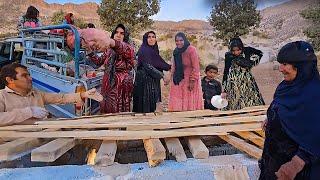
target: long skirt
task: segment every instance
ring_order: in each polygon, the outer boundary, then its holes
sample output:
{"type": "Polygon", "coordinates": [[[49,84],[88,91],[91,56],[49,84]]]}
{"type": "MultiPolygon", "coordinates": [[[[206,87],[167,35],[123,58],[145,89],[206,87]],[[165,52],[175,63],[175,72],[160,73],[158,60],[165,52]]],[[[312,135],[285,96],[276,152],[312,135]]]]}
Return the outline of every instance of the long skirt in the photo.
{"type": "Polygon", "coordinates": [[[161,101],[161,94],[160,79],[156,79],[152,77],[142,68],[137,71],[134,85],[133,96],[133,112],[145,113],[154,112],[156,109],[156,104],[161,101]]]}

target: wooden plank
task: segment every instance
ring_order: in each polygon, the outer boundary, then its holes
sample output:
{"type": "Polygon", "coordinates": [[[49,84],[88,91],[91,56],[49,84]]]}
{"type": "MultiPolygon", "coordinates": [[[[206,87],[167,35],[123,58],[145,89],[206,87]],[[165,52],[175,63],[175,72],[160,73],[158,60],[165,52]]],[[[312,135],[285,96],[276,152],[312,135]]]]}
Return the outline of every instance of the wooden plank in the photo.
{"type": "Polygon", "coordinates": [[[186,138],[188,146],[194,158],[201,159],[205,159],[209,157],[209,151],[207,147],[205,145],[201,140],[200,138],[196,137],[188,137],[186,138]]]}
{"type": "Polygon", "coordinates": [[[22,138],[0,145],[0,161],[10,161],[18,158],[21,157],[30,152],[30,150],[43,144],[48,141],[44,141],[36,138],[22,138]]]}
{"type": "Polygon", "coordinates": [[[43,132],[28,132],[6,131],[0,131],[0,137],[23,137],[46,138],[67,138],[90,139],[118,140],[128,140],[143,139],[158,138],[177,137],[190,136],[213,135],[224,135],[229,132],[236,131],[252,131],[261,130],[261,124],[259,123],[241,124],[232,125],[218,126],[209,127],[189,128],[180,129],[157,131],[148,130],[140,131],[118,131],[106,130],[84,131],[65,131],[43,132]]]}
{"type": "Polygon", "coordinates": [[[264,139],[261,137],[251,132],[241,131],[235,132],[237,134],[241,137],[252,142],[258,146],[258,147],[263,148],[264,144],[264,139]]]}
{"type": "Polygon", "coordinates": [[[263,130],[254,131],[256,132],[256,133],[265,138],[265,132],[263,130]]]}
{"type": "Polygon", "coordinates": [[[7,130],[21,130],[23,131],[32,129],[36,130],[47,129],[58,129],[63,128],[74,129],[78,129],[85,128],[83,129],[108,128],[125,128],[128,130],[144,130],[161,129],[182,128],[189,127],[202,126],[222,124],[245,123],[258,122],[262,122],[266,118],[265,114],[260,116],[244,117],[236,117],[226,118],[228,117],[220,118],[207,118],[191,120],[186,122],[164,123],[153,123],[149,121],[145,122],[118,122],[106,124],[67,124],[43,125],[19,125],[0,127],[0,130],[4,131],[7,130]]]}
{"type": "Polygon", "coordinates": [[[164,141],[165,139],[166,146],[169,152],[170,153],[174,156],[177,162],[179,162],[186,161],[187,159],[186,155],[182,146],[178,138],[165,138],[164,141]]]}
{"type": "Polygon", "coordinates": [[[90,117],[80,117],[76,119],[64,119],[45,121],[39,121],[35,123],[38,124],[60,124],[62,123],[67,124],[71,124],[96,123],[101,122],[103,123],[119,121],[126,121],[126,122],[139,120],[144,119],[144,120],[157,119],[161,119],[169,121],[175,118],[183,117],[187,118],[192,117],[213,116],[233,115],[253,112],[266,111],[268,107],[260,107],[262,108],[248,109],[243,110],[227,111],[222,111],[200,110],[195,111],[175,112],[164,112],[163,115],[157,116],[115,116],[99,115],[97,118],[96,116],[90,117]]]}
{"type": "Polygon", "coordinates": [[[235,137],[231,135],[222,135],[224,136],[219,136],[219,137],[227,142],[236,148],[240,150],[257,159],[259,159],[262,155],[262,150],[258,148],[253,145],[247,143],[243,140],[239,138],[235,137]]]}
{"type": "Polygon", "coordinates": [[[101,145],[98,151],[97,155],[95,159],[95,164],[101,166],[108,166],[113,164],[114,162],[115,157],[117,149],[117,145],[116,141],[112,141],[104,140],[101,145]]]}
{"type": "Polygon", "coordinates": [[[71,138],[60,138],[54,140],[35,149],[31,151],[31,161],[44,162],[53,162],[61,156],[66,152],[75,146],[79,141],[75,139],[71,138]]]}
{"type": "Polygon", "coordinates": [[[162,144],[160,140],[158,139],[144,139],[143,141],[145,150],[146,150],[148,161],[150,167],[154,167],[161,163],[166,157],[166,153],[165,149],[162,144]]]}

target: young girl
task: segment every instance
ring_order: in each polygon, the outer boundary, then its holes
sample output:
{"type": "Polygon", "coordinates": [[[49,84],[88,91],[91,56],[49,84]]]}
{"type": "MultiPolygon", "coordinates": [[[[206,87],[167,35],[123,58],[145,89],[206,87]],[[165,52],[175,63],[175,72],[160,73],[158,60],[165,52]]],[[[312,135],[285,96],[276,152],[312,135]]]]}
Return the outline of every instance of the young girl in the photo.
{"type": "Polygon", "coordinates": [[[259,91],[257,84],[251,72],[251,68],[259,63],[261,58],[263,54],[261,51],[251,47],[244,47],[244,46],[240,38],[233,38],[230,42],[230,51],[225,54],[225,65],[223,81],[223,86],[224,90],[228,97],[228,106],[225,108],[228,110],[234,110],[241,109],[247,107],[253,106],[264,105],[265,103],[261,94],[259,91]]]}

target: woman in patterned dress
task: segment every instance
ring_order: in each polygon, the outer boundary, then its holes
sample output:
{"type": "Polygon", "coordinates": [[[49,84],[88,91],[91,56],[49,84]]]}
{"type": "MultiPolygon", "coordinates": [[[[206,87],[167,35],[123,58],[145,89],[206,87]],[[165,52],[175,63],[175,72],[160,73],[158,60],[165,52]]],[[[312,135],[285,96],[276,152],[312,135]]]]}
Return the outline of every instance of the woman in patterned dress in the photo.
{"type": "Polygon", "coordinates": [[[241,109],[247,107],[253,106],[264,105],[265,103],[254,78],[251,72],[252,67],[257,65],[260,61],[263,54],[261,51],[251,47],[244,47],[244,46],[240,38],[234,38],[230,40],[230,51],[225,54],[225,64],[223,80],[223,86],[224,90],[228,97],[228,106],[224,109],[229,110],[234,110],[241,109]]]}
{"type": "MultiPolygon", "coordinates": [[[[98,65],[105,65],[105,73],[103,78],[101,94],[104,96],[104,100],[101,102],[100,107],[102,113],[108,113],[127,112],[131,111],[130,106],[131,101],[132,97],[133,85],[133,77],[130,72],[133,68],[134,64],[134,48],[128,43],[129,39],[129,34],[127,30],[123,24],[119,24],[112,33],[111,38],[112,43],[111,48],[107,48],[104,52],[100,58],[93,53],[89,54],[89,59],[98,65]]],[[[96,43],[95,46],[105,46],[102,44],[96,43]]],[[[105,42],[110,41],[110,40],[106,38],[105,42]]],[[[104,40],[103,35],[100,39],[104,40]]],[[[99,37],[95,38],[99,40],[99,37]]]]}

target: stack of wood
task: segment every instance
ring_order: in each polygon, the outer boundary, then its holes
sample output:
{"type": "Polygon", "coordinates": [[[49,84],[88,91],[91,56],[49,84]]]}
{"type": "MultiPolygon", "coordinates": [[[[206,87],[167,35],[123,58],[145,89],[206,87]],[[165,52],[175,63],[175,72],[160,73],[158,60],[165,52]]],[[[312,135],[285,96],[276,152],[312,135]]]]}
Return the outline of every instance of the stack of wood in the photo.
{"type": "Polygon", "coordinates": [[[217,111],[205,110],[181,112],[167,112],[160,114],[151,113],[147,114],[126,113],[102,115],[69,119],[54,119],[39,121],[32,125],[16,125],[0,127],[0,136],[3,140],[0,144],[0,161],[8,161],[13,160],[31,152],[31,161],[53,162],[76,145],[81,143],[86,140],[96,140],[100,141],[101,145],[89,153],[88,164],[109,165],[113,164],[117,149],[117,140],[143,140],[144,145],[150,166],[155,166],[162,162],[166,157],[166,150],[174,156],[177,161],[185,161],[187,158],[179,139],[184,137],[194,158],[199,158],[201,159],[209,157],[209,150],[201,140],[200,136],[218,136],[235,147],[253,157],[257,158],[261,157],[264,140],[264,135],[261,129],[261,122],[265,120],[267,106],[259,106],[233,111],[217,111]],[[159,139],[163,139],[164,145],[159,139]]]}

